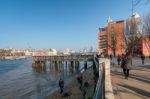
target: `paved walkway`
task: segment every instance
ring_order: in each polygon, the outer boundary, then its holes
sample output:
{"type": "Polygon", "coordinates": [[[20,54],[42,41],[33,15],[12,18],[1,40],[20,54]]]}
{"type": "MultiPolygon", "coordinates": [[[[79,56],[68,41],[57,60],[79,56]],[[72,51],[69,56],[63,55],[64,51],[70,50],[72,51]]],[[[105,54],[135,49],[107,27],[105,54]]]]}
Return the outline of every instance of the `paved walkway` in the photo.
{"type": "Polygon", "coordinates": [[[115,66],[111,67],[111,78],[113,90],[115,97],[115,99],[150,99],[150,65],[145,65],[147,66],[138,67],[140,66],[134,67],[134,69],[130,71],[130,77],[127,79],[129,80],[125,79],[124,78],[124,74],[123,76],[122,68],[118,67],[119,66],[115,66]]]}

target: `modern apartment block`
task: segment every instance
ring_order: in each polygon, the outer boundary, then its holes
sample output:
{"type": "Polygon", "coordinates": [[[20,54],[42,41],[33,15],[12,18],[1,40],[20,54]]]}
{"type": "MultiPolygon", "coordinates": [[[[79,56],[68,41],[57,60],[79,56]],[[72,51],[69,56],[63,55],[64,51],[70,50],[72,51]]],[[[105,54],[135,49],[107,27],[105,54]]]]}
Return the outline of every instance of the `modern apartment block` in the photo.
{"type": "Polygon", "coordinates": [[[107,37],[106,28],[99,28],[98,39],[98,43],[99,53],[103,53],[101,52],[106,51],[107,47],[107,37]]]}
{"type": "Polygon", "coordinates": [[[114,22],[111,22],[113,21],[109,18],[107,21],[107,26],[103,28],[100,28],[98,34],[98,40],[99,54],[101,54],[103,52],[107,54],[108,55],[116,55],[114,56],[120,55],[125,53],[125,41],[124,37],[125,39],[124,34],[124,22],[123,20],[114,22]]]}

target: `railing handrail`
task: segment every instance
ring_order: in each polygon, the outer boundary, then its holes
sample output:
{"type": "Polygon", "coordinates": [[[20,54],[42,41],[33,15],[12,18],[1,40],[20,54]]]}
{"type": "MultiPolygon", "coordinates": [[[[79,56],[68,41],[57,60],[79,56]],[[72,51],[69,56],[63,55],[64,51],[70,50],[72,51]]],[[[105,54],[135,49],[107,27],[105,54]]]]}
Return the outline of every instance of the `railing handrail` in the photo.
{"type": "Polygon", "coordinates": [[[97,68],[98,66],[99,72],[99,77],[97,82],[95,91],[94,95],[94,99],[104,99],[105,97],[105,73],[104,62],[101,63],[97,62],[94,58],[94,62],[96,66],[97,68]]]}

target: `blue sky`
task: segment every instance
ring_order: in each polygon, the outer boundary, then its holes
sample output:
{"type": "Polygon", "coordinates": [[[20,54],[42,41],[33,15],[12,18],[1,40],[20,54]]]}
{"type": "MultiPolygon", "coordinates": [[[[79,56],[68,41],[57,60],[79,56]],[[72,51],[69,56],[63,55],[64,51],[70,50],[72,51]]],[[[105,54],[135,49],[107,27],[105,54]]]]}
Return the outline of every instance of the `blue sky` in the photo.
{"type": "MultiPolygon", "coordinates": [[[[98,43],[97,35],[99,27],[103,27],[106,25],[106,21],[109,16],[113,19],[113,21],[119,20],[126,19],[131,15],[131,4],[132,0],[0,0],[0,48],[23,48],[42,49],[55,48],[61,50],[68,48],[76,50],[80,50],[84,48],[90,48],[91,46],[95,49],[97,49],[98,43]]],[[[142,16],[150,11],[150,4],[146,5],[145,6],[143,2],[135,7],[135,12],[137,12],[142,16]]]]}

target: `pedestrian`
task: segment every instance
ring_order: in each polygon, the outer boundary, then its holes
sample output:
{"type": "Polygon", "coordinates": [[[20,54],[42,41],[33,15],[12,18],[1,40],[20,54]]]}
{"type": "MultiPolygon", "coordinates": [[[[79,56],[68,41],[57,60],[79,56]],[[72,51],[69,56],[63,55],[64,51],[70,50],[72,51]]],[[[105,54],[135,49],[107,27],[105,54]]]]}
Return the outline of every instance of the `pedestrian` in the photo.
{"type": "Polygon", "coordinates": [[[117,57],[118,67],[120,64],[121,58],[119,54],[117,57]]]}
{"type": "Polygon", "coordinates": [[[77,77],[77,79],[80,85],[80,90],[82,88],[83,78],[82,74],[79,74],[81,75],[77,77]]]}
{"type": "Polygon", "coordinates": [[[61,95],[63,93],[64,81],[60,78],[59,83],[60,91],[61,95]]]}
{"type": "Polygon", "coordinates": [[[141,56],[142,64],[144,64],[145,57],[142,53],[141,56]]]}
{"type": "Polygon", "coordinates": [[[112,61],[112,54],[110,54],[110,58],[112,61]]]}
{"type": "Polygon", "coordinates": [[[132,67],[132,57],[130,52],[126,52],[128,53],[123,57],[122,58],[121,67],[122,67],[125,78],[126,79],[128,79],[129,75],[129,72],[132,67]]]}
{"type": "Polygon", "coordinates": [[[86,99],[86,94],[87,92],[85,87],[83,87],[82,90],[82,99],[86,99]]]}

